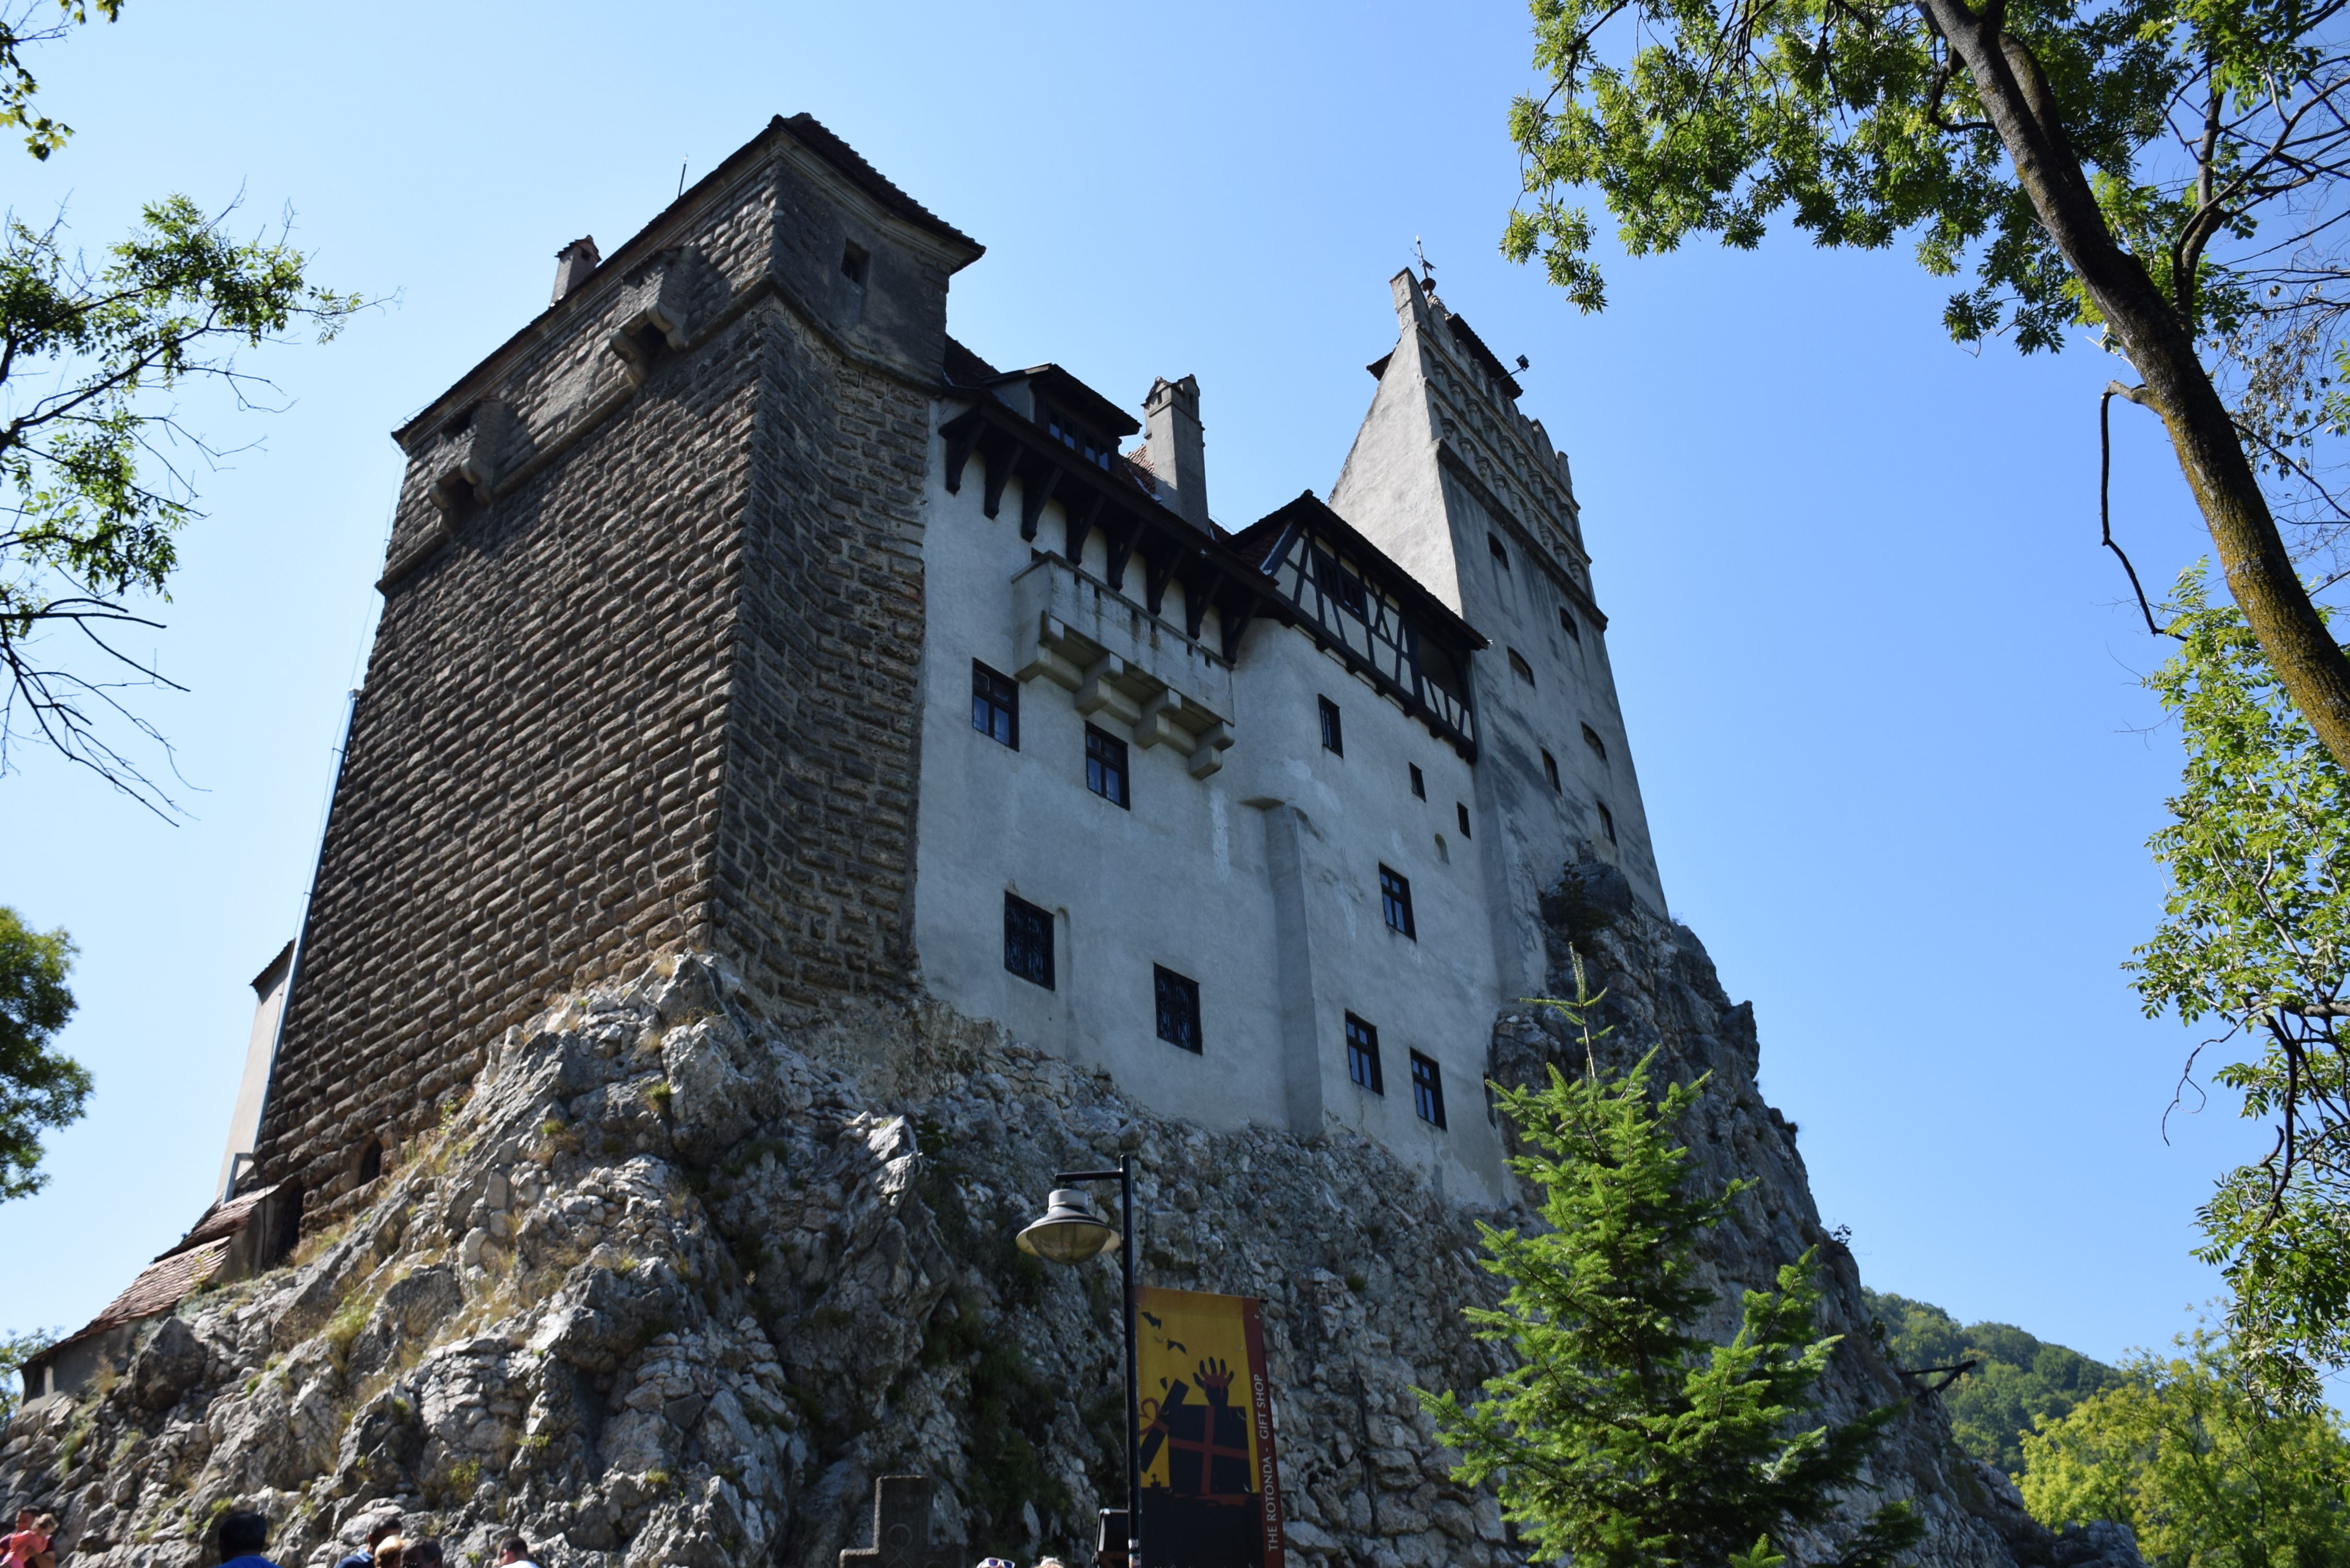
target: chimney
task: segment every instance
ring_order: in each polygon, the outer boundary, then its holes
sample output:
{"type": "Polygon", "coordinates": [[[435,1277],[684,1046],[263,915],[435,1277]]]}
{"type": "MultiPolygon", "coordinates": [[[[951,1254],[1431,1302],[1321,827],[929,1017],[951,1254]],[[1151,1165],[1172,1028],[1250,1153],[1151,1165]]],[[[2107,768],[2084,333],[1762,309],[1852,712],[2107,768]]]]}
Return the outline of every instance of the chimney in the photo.
{"type": "Polygon", "coordinates": [[[1147,441],[1143,458],[1159,481],[1163,493],[1171,489],[1170,508],[1203,529],[1211,525],[1205,491],[1203,431],[1199,414],[1200,388],[1194,376],[1187,375],[1177,381],[1155,380],[1145,400],[1147,441]]]}
{"type": "Polygon", "coordinates": [[[600,264],[600,254],[591,234],[571,242],[556,254],[558,264],[552,300],[557,303],[583,284],[600,264]]]}

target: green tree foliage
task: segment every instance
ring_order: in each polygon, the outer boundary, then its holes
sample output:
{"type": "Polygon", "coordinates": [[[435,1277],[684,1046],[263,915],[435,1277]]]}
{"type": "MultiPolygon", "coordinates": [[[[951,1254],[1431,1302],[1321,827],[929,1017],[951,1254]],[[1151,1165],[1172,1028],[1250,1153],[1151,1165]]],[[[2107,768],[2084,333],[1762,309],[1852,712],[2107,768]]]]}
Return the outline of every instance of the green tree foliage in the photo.
{"type": "Polygon", "coordinates": [[[57,226],[42,232],[11,221],[0,258],[0,765],[5,770],[12,743],[36,738],[161,811],[169,799],[138,763],[109,738],[105,719],[125,722],[153,741],[161,738],[117,699],[122,681],[161,678],[115,639],[124,627],[154,625],[131,608],[134,595],[163,596],[177,561],[175,535],[194,514],[186,465],[169,451],[211,456],[211,448],[175,417],[171,400],[190,381],[221,382],[246,404],[267,387],[238,368],[234,354],[303,327],[329,340],[363,302],[316,287],[305,276],[306,258],[283,237],[238,240],[184,196],[147,206],[140,226],[94,268],[63,244],[57,226]],[[59,659],[50,634],[68,634],[59,659]]]}
{"type": "Polygon", "coordinates": [[[2279,1394],[2314,1398],[2315,1372],[2350,1365],[2350,1064],[2341,1030],[2350,1012],[2350,795],[2344,773],[2294,708],[2236,608],[2211,603],[2199,567],[2183,576],[2168,612],[2180,649],[2147,680],[2179,729],[2188,762],[2167,823],[2149,842],[2170,880],[2162,922],[2131,964],[2148,1015],[2173,1011],[2188,1024],[2212,1018],[2220,1033],[2199,1049],[2229,1052],[2212,1077],[2242,1096],[2242,1115],[2273,1122],[2276,1139],[2264,1159],[2227,1173],[2201,1213],[2205,1260],[2222,1267],[2232,1291],[2228,1332],[2246,1366],[2279,1394]]]}
{"type": "Polygon", "coordinates": [[[2263,1401],[2222,1339],[2199,1332],[2178,1340],[2183,1355],[2168,1360],[2147,1354],[2128,1365],[2124,1384],[2094,1396],[2022,1440],[2027,1464],[2021,1489],[2034,1517],[2054,1527],[2106,1518],[2130,1525],[2152,1568],[2337,1568],[2350,1562],[2350,1445],[2331,1408],[2280,1409],[2263,1401]]]}
{"type": "MultiPolygon", "coordinates": [[[[34,111],[37,83],[22,59],[26,47],[60,38],[73,27],[88,23],[92,0],[57,0],[54,8],[39,0],[26,0],[0,10],[0,126],[19,127],[26,132],[26,146],[34,158],[45,161],[72,135],[71,128],[34,111]]],[[[94,8],[108,23],[118,19],[123,0],[94,0],[94,8]]]]}
{"type": "Polygon", "coordinates": [[[1634,256],[1672,249],[1692,234],[1753,248],[1778,221],[1825,245],[1883,249],[1906,239],[1928,273],[1959,281],[1942,313],[1949,332],[1964,344],[2005,333],[2025,352],[2060,348],[2071,327],[2087,327],[2133,368],[2139,384],[2112,389],[2162,418],[2238,601],[2293,698],[2335,758],[2350,765],[2350,661],[2325,632],[2280,529],[2280,517],[2320,529],[2313,543],[2339,539],[2336,470],[2350,416],[2329,387],[2350,297],[2350,226],[2342,225],[2350,163],[2350,0],[1532,0],[1535,66],[1548,91],[1518,99],[1510,113],[1526,192],[1503,236],[1506,255],[1540,263],[1583,309],[1605,304],[1590,217],[1575,192],[1596,188],[1634,256]]]}
{"type": "MultiPolygon", "coordinates": [[[[1475,1403],[1422,1393],[1443,1441],[1463,1454],[1456,1476],[1465,1484],[1494,1483],[1506,1517],[1524,1528],[1541,1554],[1588,1568],[1784,1563],[1773,1545],[1791,1528],[1827,1519],[1898,1405],[1837,1426],[1818,1421],[1815,1386],[1839,1339],[1816,1335],[1813,1253],[1782,1268],[1776,1291],[1745,1293],[1742,1325],[1730,1345],[1712,1345],[1694,1331],[1714,1297],[1695,1280],[1697,1238],[1723,1217],[1744,1183],[1711,1195],[1692,1190],[1685,1149],[1668,1136],[1702,1096],[1702,1080],[1651,1094],[1651,1054],[1625,1075],[1596,1067],[1573,1080],[1553,1069],[1545,1087],[1495,1092],[1522,1148],[1510,1163],[1541,1195],[1545,1231],[1529,1236],[1482,1225],[1486,1268],[1510,1283],[1501,1307],[1468,1313],[1480,1336],[1510,1347],[1514,1368],[1488,1381],[1475,1403]]],[[[1840,1562],[1851,1566],[1891,1563],[1920,1530],[1906,1504],[1881,1509],[1840,1562]]],[[[1563,1005],[1579,1026],[1588,1003],[1579,975],[1577,1002],[1563,1005]]]]}
{"type": "Polygon", "coordinates": [[[57,1342],[59,1331],[36,1331],[18,1334],[11,1331],[0,1331],[0,1430],[5,1430],[22,1399],[20,1371],[25,1361],[57,1342]]]}
{"type": "Polygon", "coordinates": [[[1904,1368],[1954,1367],[1970,1361],[1978,1364],[1942,1393],[1956,1439],[1966,1451],[2020,1478],[2023,1470],[2022,1439],[2040,1419],[2062,1417],[2089,1396],[2120,1385],[2124,1376],[2115,1368],[2061,1345],[2043,1342],[2020,1328],[1992,1322],[1962,1326],[1939,1307],[1897,1295],[1863,1290],[1867,1307],[1885,1329],[1885,1349],[1904,1368]]]}
{"type": "Polygon", "coordinates": [[[79,1064],[50,1048],[77,1004],[66,983],[75,950],[62,929],[44,933],[28,929],[15,910],[0,905],[0,1201],[29,1195],[46,1184],[47,1178],[36,1170],[42,1153],[40,1132],[67,1125],[79,1117],[91,1086],[89,1075],[79,1064]]]}

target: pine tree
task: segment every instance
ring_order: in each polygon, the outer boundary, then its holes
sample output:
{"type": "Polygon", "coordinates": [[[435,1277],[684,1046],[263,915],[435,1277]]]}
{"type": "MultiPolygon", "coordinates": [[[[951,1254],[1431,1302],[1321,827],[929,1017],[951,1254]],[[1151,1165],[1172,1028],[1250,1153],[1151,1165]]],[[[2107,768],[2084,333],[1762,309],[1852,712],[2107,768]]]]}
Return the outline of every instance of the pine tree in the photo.
{"type": "MultiPolygon", "coordinates": [[[[1704,1078],[1650,1096],[1653,1051],[1627,1074],[1598,1067],[1586,1013],[1594,1002],[1577,961],[1575,1000],[1553,1002],[1582,1033],[1586,1071],[1573,1079],[1552,1067],[1545,1087],[1494,1091],[1521,1147],[1510,1164],[1541,1196],[1545,1231],[1529,1236],[1482,1225],[1487,1269],[1511,1283],[1501,1307],[1468,1312],[1480,1337],[1509,1346],[1515,1366],[1484,1384],[1480,1400],[1421,1394],[1444,1441],[1464,1456],[1454,1475],[1466,1485],[1493,1482],[1506,1516],[1531,1538],[1540,1554],[1584,1568],[1779,1568],[1786,1532],[1831,1516],[1899,1404],[1839,1425],[1816,1422],[1816,1385],[1841,1336],[1816,1337],[1814,1251],[1780,1269],[1776,1291],[1745,1293],[1742,1326],[1729,1345],[1712,1345],[1692,1331],[1715,1296],[1695,1281],[1695,1243],[1750,1183],[1737,1180],[1711,1196],[1699,1190],[1671,1131],[1702,1096],[1704,1078]]],[[[1883,1506],[1835,1562],[1839,1568],[1890,1565],[1923,1532],[1906,1502],[1883,1506]]]]}

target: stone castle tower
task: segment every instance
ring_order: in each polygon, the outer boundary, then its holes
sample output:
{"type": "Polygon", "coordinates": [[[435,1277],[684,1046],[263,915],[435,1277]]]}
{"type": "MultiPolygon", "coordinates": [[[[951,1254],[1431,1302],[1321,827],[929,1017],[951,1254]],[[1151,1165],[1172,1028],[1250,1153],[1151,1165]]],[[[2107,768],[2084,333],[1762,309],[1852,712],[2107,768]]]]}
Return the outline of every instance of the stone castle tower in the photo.
{"type": "MultiPolygon", "coordinates": [[[[2051,1538],[2002,1477],[1953,1448],[1946,1415],[1872,1343],[1856,1262],[1813,1206],[1793,1126],[1762,1100],[1753,1012],[1725,995],[1696,936],[1666,918],[1566,466],[1477,334],[1409,274],[1392,280],[1399,333],[1338,483],[1235,529],[1213,515],[1199,385],[1161,379],[1133,415],[1055,364],[1000,371],[946,336],[949,279],[981,252],[806,117],[776,121],[608,259],[584,240],[562,252],[554,304],[397,433],[411,460],[382,578],[383,613],[298,942],[254,981],[260,1006],[227,1166],[234,1189],[88,1325],[26,1365],[29,1399],[0,1441],[0,1490],[66,1517],[65,1551],[100,1568],[199,1568],[205,1529],[232,1505],[268,1513],[276,1559],[325,1568],[390,1517],[478,1562],[518,1529],[556,1568],[862,1563],[877,1480],[929,1477],[931,1557],[1082,1552],[1125,1488],[1111,1275],[1024,1268],[1011,1241],[1057,1172],[1133,1156],[1138,1261],[1149,1283],[1260,1295],[1277,1417],[1282,1539],[1300,1568],[1524,1568],[1492,1493],[1459,1486],[1415,1389],[1471,1389],[1502,1366],[1461,1313],[1493,1300],[1475,1224],[1513,1210],[1482,1088],[1586,1059],[1557,1019],[1519,1004],[1587,960],[1622,1063],[1650,1051],[1710,1088],[1690,1150],[1702,1181],[1745,1184],[1700,1251],[1719,1338],[1734,1332],[1739,1293],[1817,1248],[1824,1328],[1845,1336],[1824,1388],[1840,1416],[1900,1402],[1873,1480],[1926,1517],[1931,1568],[2142,1568],[2122,1532],[2051,1538]]],[[[1848,1518],[1780,1544],[1820,1563],[1851,1538],[1848,1518]]]]}
{"type": "Polygon", "coordinates": [[[1337,485],[1236,529],[1211,516],[1198,383],[1161,379],[1136,418],[1055,364],[1000,372],[946,336],[949,279],[982,251],[806,116],[776,121],[608,258],[585,240],[565,250],[551,306],[395,434],[410,460],[381,583],[385,607],[336,793],[255,1146],[254,1179],[298,1189],[307,1217],[359,1200],[394,1148],[480,1067],[482,1044],[545,1003],[668,949],[714,953],[754,1012],[784,1028],[927,997],[1112,1076],[1149,1105],[1211,1126],[1355,1127],[1422,1166],[1442,1190],[1488,1202],[1503,1195],[1499,1139],[1482,1101],[1494,1010],[1541,986],[1546,964],[1538,895],[1578,853],[1615,861],[1645,904],[1664,908],[1565,459],[1515,406],[1518,384],[1467,324],[1407,274],[1393,280],[1399,336],[1337,485]]]}

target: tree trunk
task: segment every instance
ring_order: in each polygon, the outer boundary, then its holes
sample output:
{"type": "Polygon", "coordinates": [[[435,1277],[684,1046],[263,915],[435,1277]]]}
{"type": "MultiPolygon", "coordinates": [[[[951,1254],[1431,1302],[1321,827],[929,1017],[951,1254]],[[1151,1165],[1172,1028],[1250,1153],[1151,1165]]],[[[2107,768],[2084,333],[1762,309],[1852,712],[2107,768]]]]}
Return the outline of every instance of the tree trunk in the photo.
{"type": "Polygon", "coordinates": [[[1996,6],[1979,16],[1959,0],[1921,0],[1929,15],[1967,69],[2042,224],[2118,339],[2166,426],[2221,562],[2229,589],[2289,696],[2339,765],[2350,772],[2350,660],[2329,635],[2295,568],[2226,407],[2197,352],[2192,337],[2139,263],[2115,242],[2067,137],[2039,64],[2023,44],[2000,30],[1996,6]]]}

